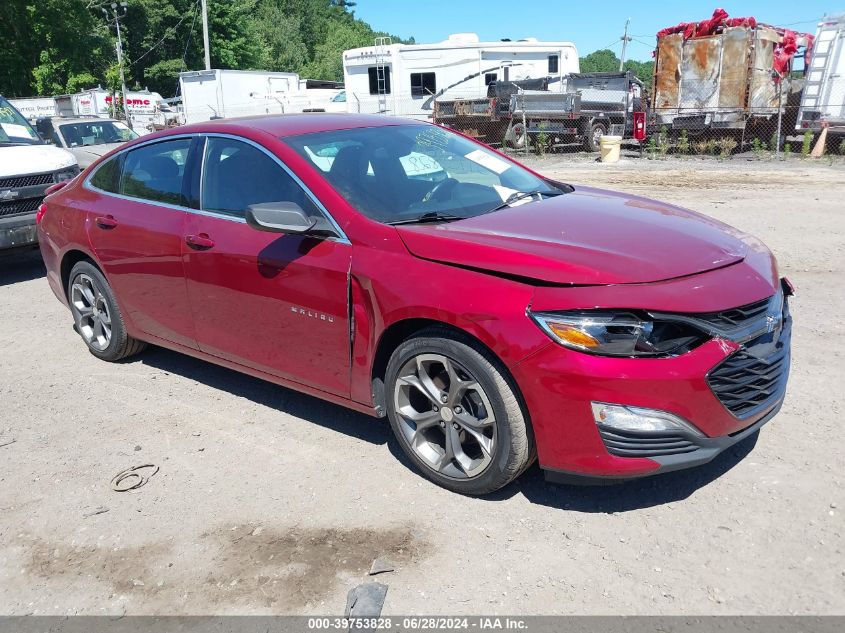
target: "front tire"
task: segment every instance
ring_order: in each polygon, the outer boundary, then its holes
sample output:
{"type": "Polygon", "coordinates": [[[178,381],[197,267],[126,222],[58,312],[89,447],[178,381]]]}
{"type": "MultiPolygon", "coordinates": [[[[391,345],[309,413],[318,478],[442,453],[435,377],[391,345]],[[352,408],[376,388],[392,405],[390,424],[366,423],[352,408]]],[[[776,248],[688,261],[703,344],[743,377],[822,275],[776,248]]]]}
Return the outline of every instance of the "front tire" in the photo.
{"type": "Polygon", "coordinates": [[[431,328],[403,342],[394,352],[388,364],[386,375],[388,417],[395,436],[406,454],[422,474],[444,488],[466,495],[483,495],[503,487],[522,473],[535,458],[533,438],[514,385],[499,362],[480,346],[447,330],[431,328]]]}
{"type": "Polygon", "coordinates": [[[68,300],[75,323],[75,328],[92,354],[103,360],[112,362],[123,359],[138,353],[146,347],[146,343],[132,338],[127,334],[123,318],[108,282],[97,267],[85,260],[74,265],[69,276],[67,292],[68,300]]]}

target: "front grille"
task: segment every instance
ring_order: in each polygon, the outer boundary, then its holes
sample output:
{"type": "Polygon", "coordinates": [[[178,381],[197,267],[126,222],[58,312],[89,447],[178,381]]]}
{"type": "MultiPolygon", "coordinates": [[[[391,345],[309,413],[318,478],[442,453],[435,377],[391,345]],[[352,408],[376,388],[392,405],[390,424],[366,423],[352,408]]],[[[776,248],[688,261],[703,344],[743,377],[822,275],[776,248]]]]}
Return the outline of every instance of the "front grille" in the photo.
{"type": "MultiPolygon", "coordinates": [[[[765,358],[758,358],[744,348],[730,356],[708,374],[707,381],[711,389],[726,408],[737,418],[746,418],[771,408],[783,397],[790,364],[790,322],[787,316],[784,320],[784,327],[773,352],[765,358]]],[[[768,334],[759,338],[763,339],[772,335],[768,334]]],[[[754,340],[747,346],[754,347],[754,340]]]]}
{"type": "Polygon", "coordinates": [[[0,188],[16,188],[50,184],[54,182],[54,175],[51,173],[46,173],[44,174],[39,174],[15,177],[5,178],[0,179],[0,188]]]}
{"type": "Polygon", "coordinates": [[[675,432],[659,432],[639,433],[610,428],[598,425],[599,433],[609,453],[621,457],[652,457],[681,454],[695,451],[699,448],[688,435],[675,432]]]}
{"type": "Polygon", "coordinates": [[[0,202],[0,217],[4,217],[27,214],[36,211],[42,202],[44,197],[36,197],[21,200],[7,201],[0,202]]]}
{"type": "Polygon", "coordinates": [[[734,328],[745,324],[759,317],[765,313],[771,301],[771,297],[745,306],[712,313],[696,314],[695,318],[708,322],[715,326],[725,328],[734,328]]]}

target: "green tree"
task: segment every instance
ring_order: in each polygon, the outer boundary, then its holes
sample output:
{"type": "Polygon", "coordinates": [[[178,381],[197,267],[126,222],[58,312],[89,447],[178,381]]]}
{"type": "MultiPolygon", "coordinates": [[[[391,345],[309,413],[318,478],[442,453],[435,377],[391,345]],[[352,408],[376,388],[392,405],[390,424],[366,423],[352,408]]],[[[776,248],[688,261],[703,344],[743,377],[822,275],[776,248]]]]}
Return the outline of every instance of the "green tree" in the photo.
{"type": "Polygon", "coordinates": [[[582,73],[605,72],[618,72],[619,68],[620,60],[612,50],[608,49],[600,49],[580,58],[580,68],[582,73]]]}
{"type": "MultiPolygon", "coordinates": [[[[212,68],[286,70],[317,79],[342,79],[342,50],[371,44],[379,33],[353,15],[354,2],[343,0],[208,0],[212,68]]],[[[81,90],[100,83],[114,90],[119,84],[115,50],[116,35],[99,10],[103,0],[0,0],[0,21],[4,26],[4,41],[0,51],[0,93],[11,96],[50,95],[81,90]]],[[[176,93],[179,72],[204,67],[198,0],[129,0],[128,11],[122,22],[126,84],[147,87],[168,96],[176,93]]]]}
{"type": "MultiPolygon", "coordinates": [[[[608,49],[600,49],[580,58],[580,68],[582,73],[603,72],[619,72],[620,60],[612,50],[608,49]]],[[[654,62],[652,61],[642,62],[634,60],[626,60],[623,66],[623,70],[632,70],[637,77],[642,80],[646,87],[650,87],[652,81],[654,62]]]]}

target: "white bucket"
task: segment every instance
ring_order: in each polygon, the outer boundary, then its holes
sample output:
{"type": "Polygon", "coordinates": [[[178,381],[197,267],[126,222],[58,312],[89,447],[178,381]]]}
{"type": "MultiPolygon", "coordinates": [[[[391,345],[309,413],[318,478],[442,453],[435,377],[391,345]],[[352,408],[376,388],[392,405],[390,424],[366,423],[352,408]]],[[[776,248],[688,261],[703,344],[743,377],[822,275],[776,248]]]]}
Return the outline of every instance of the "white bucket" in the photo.
{"type": "Polygon", "coordinates": [[[613,163],[618,162],[620,156],[622,137],[618,136],[602,135],[600,142],[601,161],[605,163],[613,163]]]}

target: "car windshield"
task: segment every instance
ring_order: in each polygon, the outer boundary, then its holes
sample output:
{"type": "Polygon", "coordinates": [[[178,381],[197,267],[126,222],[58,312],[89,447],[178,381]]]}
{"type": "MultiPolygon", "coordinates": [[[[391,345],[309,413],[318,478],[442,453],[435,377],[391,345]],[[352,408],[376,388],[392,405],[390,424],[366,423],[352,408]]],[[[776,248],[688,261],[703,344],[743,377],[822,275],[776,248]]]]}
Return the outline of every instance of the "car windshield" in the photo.
{"type": "Polygon", "coordinates": [[[38,135],[26,119],[4,98],[0,96],[0,144],[41,144],[42,142],[38,135]]]}
{"type": "Polygon", "coordinates": [[[563,192],[520,166],[498,155],[484,146],[444,129],[430,124],[385,126],[331,131],[288,137],[283,140],[315,166],[332,186],[363,215],[384,223],[405,223],[425,221],[445,221],[469,218],[507,206],[524,204],[563,192]]]}
{"type": "Polygon", "coordinates": [[[124,124],[116,121],[107,121],[93,120],[95,121],[59,125],[60,133],[64,139],[67,147],[76,147],[125,142],[139,137],[138,135],[124,124]]]}

